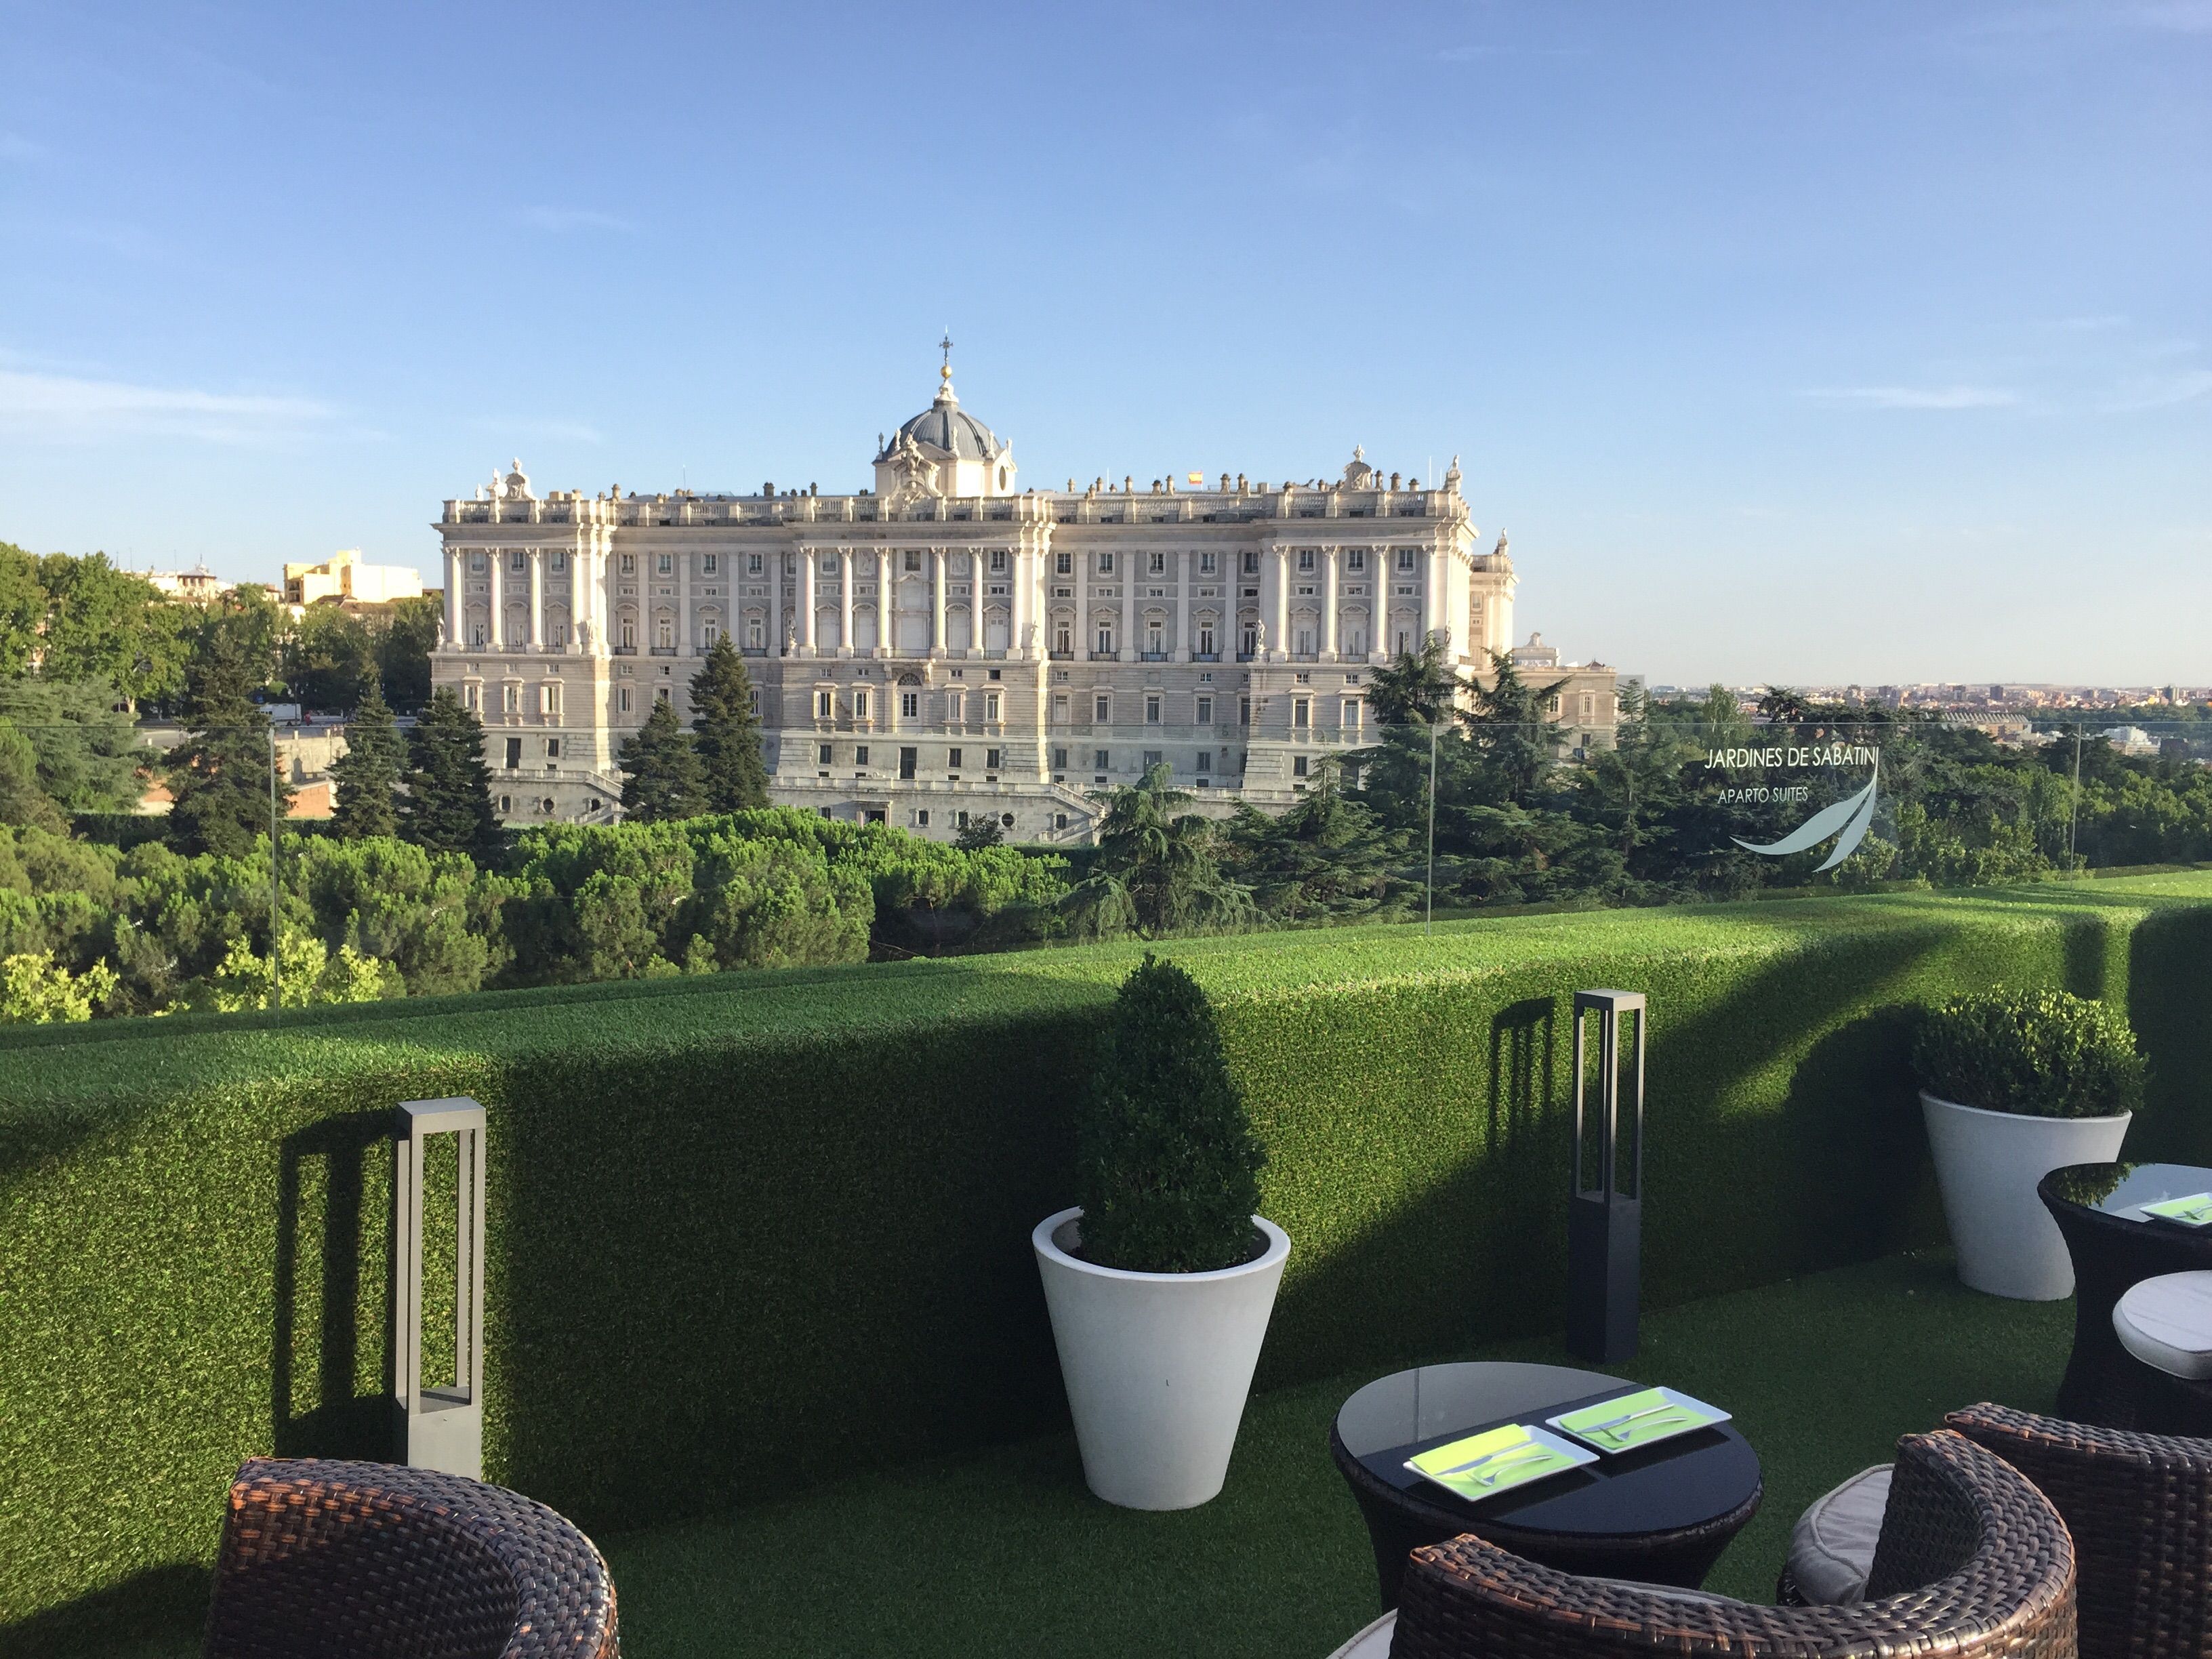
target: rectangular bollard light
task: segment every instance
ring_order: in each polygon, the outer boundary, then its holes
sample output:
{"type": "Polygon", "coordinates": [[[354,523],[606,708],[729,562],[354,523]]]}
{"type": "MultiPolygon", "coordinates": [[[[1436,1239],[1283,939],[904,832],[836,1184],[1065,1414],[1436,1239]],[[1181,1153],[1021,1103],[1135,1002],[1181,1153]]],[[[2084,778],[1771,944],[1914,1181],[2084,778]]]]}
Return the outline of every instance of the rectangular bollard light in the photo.
{"type": "Polygon", "coordinates": [[[1648,1011],[1644,994],[1608,989],[1573,992],[1573,1160],[1569,1221],[1567,1347],[1578,1357],[1601,1363],[1617,1363],[1634,1357],[1638,1343],[1641,1206],[1644,1133],[1644,1064],[1648,1011]],[[1632,1191],[1620,1191],[1617,1178],[1622,1114],[1620,1021],[1623,1014],[1633,1015],[1632,1191]],[[1599,1094],[1596,1110],[1595,1182],[1586,1185],[1587,1016],[1598,1016],[1599,1094]]]}
{"type": "Polygon", "coordinates": [[[484,1109],[472,1098],[457,1098],[402,1103],[396,1129],[395,1409],[401,1455],[405,1465],[481,1480],[483,1395],[483,1309],[485,1182],[483,1160],[484,1109]],[[426,1385],[422,1379],[424,1185],[428,1139],[447,1133],[457,1137],[453,1378],[426,1385]]]}

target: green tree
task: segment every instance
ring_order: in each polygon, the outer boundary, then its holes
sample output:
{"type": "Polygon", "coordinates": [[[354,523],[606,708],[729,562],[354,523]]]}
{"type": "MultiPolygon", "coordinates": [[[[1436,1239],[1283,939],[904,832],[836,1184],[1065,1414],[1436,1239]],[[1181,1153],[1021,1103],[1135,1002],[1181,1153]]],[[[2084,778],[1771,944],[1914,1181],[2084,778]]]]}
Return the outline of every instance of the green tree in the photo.
{"type": "Polygon", "coordinates": [[[1249,1259],[1254,1242],[1259,1172],[1266,1160],[1227,1061],[1211,1003],[1186,971],[1148,952],[1118,992],[1107,1042],[1077,1124],[1077,1196],[1082,1207],[1081,1244],[1084,1258],[1106,1267],[1148,1273],[1212,1272],[1249,1259]]]}
{"type": "Polygon", "coordinates": [[[264,662],[252,661],[252,631],[211,617],[187,671],[184,702],[188,735],[167,757],[168,782],[174,799],[166,837],[175,850],[187,856],[204,853],[236,860],[249,857],[289,805],[292,791],[274,770],[268,718],[250,697],[261,683],[264,662]]]}
{"type": "Polygon", "coordinates": [[[489,858],[499,849],[501,836],[490,799],[490,773],[483,757],[484,729],[475,714],[461,706],[449,689],[441,689],[428,702],[413,731],[410,747],[413,767],[407,778],[408,793],[400,813],[404,838],[431,852],[454,852],[489,858]]]}
{"type": "Polygon", "coordinates": [[[306,707],[325,710],[349,710],[360,702],[365,689],[379,683],[376,642],[368,624],[336,604],[320,604],[310,607],[287,632],[281,647],[283,680],[290,695],[306,707]]]}
{"type": "Polygon", "coordinates": [[[1108,806],[1100,827],[1098,854],[1087,878],[1071,890],[1061,902],[1077,932],[1103,938],[1133,931],[1151,939],[1171,933],[1224,932],[1249,925],[1255,915],[1249,890],[1224,876],[1219,866],[1214,828],[1204,817],[1176,810],[1191,804],[1194,797],[1170,787],[1169,768],[1164,764],[1151,768],[1139,785],[1092,796],[1108,806]]]}
{"type": "Polygon", "coordinates": [[[431,697],[430,653],[436,642],[443,613],[442,596],[424,595],[395,601],[386,607],[379,627],[374,631],[374,656],[385,699],[393,709],[406,713],[419,711],[431,697]]]}
{"type": "Polygon", "coordinates": [[[969,823],[959,829],[953,843],[957,850],[964,853],[971,853],[1003,846],[1005,839],[1004,827],[998,817],[987,814],[977,814],[971,817],[969,823]]]}
{"type": "Polygon", "coordinates": [[[1249,885],[1262,915],[1292,922],[1387,918],[1404,910],[1413,888],[1399,875],[1410,838],[1406,832],[1386,830],[1369,806],[1343,793],[1335,761],[1323,757],[1307,791],[1291,809],[1276,817],[1242,802],[1228,831],[1237,878],[1249,885]]]}
{"type": "Polygon", "coordinates": [[[1461,719],[1480,757],[1491,802],[1525,807],[1534,802],[1556,763],[1554,729],[1547,717],[1547,704],[1567,682],[1565,678],[1539,689],[1523,682],[1509,655],[1492,653],[1492,684],[1472,685],[1472,706],[1462,711],[1461,719]]]}
{"type": "Polygon", "coordinates": [[[336,793],[331,826],[344,839],[393,836],[398,830],[398,788],[407,754],[392,713],[373,678],[346,728],[346,752],[331,763],[336,793]]]}
{"type": "Polygon", "coordinates": [[[17,676],[27,671],[46,617],[49,597],[39,576],[39,559],[12,544],[0,543],[0,675],[17,676]]]}
{"type": "Polygon", "coordinates": [[[112,685],[102,679],[74,681],[34,677],[0,682],[0,714],[14,721],[36,749],[40,785],[65,812],[127,811],[135,809],[143,792],[139,770],[148,757],[133,720],[118,706],[121,700],[112,685]]]}
{"type": "Polygon", "coordinates": [[[37,755],[31,739],[10,720],[0,717],[0,823],[64,835],[68,823],[41,786],[38,775],[37,755]]]}
{"type": "Polygon", "coordinates": [[[682,730],[670,699],[657,698],[644,725],[622,744],[617,758],[625,775],[620,799],[628,818],[648,823],[694,817],[708,810],[700,758],[690,734],[682,730]]]}
{"type": "Polygon", "coordinates": [[[40,672],[56,679],[106,678],[130,700],[162,699],[176,695],[184,684],[197,615],[193,607],[167,602],[148,580],[114,568],[102,553],[80,556],[50,555],[39,560],[38,580],[49,597],[40,672]]]}
{"type": "Polygon", "coordinates": [[[1431,636],[1418,653],[1400,652],[1390,664],[1376,669],[1370,676],[1366,700],[1378,723],[1387,728],[1432,724],[1449,713],[1464,685],[1446,658],[1446,647],[1441,637],[1431,636]]]}
{"type": "Polygon", "coordinates": [[[767,806],[767,774],[763,753],[759,720],[753,706],[754,691],[742,657],[726,634],[719,636],[690,687],[702,799],[707,811],[728,812],[767,806]]]}

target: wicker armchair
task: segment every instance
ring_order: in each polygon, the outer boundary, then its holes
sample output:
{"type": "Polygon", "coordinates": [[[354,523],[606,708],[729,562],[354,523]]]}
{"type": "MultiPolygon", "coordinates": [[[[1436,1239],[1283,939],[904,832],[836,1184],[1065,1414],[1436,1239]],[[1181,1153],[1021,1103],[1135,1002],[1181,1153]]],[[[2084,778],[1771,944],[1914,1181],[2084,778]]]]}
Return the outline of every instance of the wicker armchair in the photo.
{"type": "Polygon", "coordinates": [[[2090,1659],[2151,1659],[2212,1653],[2212,1441],[2094,1427],[1982,1403],[1949,1415],[1946,1425],[2008,1461],[2046,1493],[2073,1534],[2080,1564],[2079,1611],[2081,1652],[2090,1659]]]}
{"type": "Polygon", "coordinates": [[[1391,1654],[1401,1659],[1606,1659],[1662,1650],[1680,1658],[1760,1659],[1764,1656],[1939,1653],[1949,1659],[2071,1659],[2076,1649],[2073,1544],[2051,1504],[2012,1467],[1957,1434],[1940,1432],[1900,1441],[1892,1496],[1865,1603],[1817,1607],[1760,1606],[1619,1581],[1577,1577],[1526,1562],[1470,1536],[1414,1551],[1406,1578],[1391,1654]]]}
{"type": "Polygon", "coordinates": [[[589,1540],[551,1509],[505,1489],[451,1475],[384,1464],[335,1461],[254,1459],[243,1467],[231,1488],[204,1651],[206,1659],[288,1659],[310,1653],[332,1659],[517,1659],[558,1654],[567,1659],[616,1659],[619,1653],[614,1590],[604,1562],[589,1540]]]}

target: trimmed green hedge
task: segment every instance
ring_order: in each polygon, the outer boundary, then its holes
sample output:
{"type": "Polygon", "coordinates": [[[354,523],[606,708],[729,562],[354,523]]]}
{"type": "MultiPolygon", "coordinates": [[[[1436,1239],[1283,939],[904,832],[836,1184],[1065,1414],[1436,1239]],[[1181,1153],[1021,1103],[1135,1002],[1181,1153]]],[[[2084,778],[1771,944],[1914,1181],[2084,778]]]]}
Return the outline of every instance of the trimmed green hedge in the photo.
{"type": "MultiPolygon", "coordinates": [[[[1065,1414],[1027,1233],[1073,1187],[1072,1112],[1114,990],[1140,945],[385,1004],[270,1022],[76,1027],[0,1047],[0,1631],[45,1607],[135,1585],[187,1595],[216,1539],[223,1484],[256,1451],[372,1455],[384,1449],[390,1108],[403,1098],[467,1092],[491,1109],[488,1472],[601,1528],[631,1525],[1056,1424],[1065,1414]]],[[[2156,1071],[2130,1151],[2212,1158],[2212,1126],[2195,1105],[2212,1032],[2212,876],[2179,874],[1966,896],[1912,895],[1596,914],[1176,942],[1165,947],[1217,1000],[1225,1048],[1269,1150],[1263,1205],[1294,1243],[1261,1372],[1262,1386],[1559,1324],[1563,1264],[1568,991],[1622,983],[1652,996],[1645,1293],[1659,1304],[1879,1254],[1937,1231],[1907,1059],[1910,1005],[1994,984],[2062,986],[2127,1009],[2156,1071]]]]}

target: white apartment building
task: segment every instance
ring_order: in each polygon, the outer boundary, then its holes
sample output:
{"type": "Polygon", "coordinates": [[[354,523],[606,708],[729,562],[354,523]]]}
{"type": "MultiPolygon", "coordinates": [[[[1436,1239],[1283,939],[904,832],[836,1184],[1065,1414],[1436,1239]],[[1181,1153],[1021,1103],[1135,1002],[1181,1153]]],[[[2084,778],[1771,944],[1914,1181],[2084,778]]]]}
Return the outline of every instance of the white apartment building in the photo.
{"type": "MultiPolygon", "coordinates": [[[[1103,813],[1091,792],[1138,781],[1156,763],[1221,814],[1238,797],[1278,811],[1297,799],[1322,757],[1376,740],[1365,696],[1372,669],[1436,634],[1464,674],[1480,677],[1512,641],[1514,570],[1504,547],[1480,548],[1455,459],[1438,488],[1371,467],[1358,451],[1338,479],[1311,484],[1231,477],[1022,489],[1010,445],[958,405],[947,363],[933,404],[878,446],[872,489],[842,495],[764,487],[756,495],[534,493],[520,465],[442,512],[446,611],[432,677],[483,716],[499,811],[509,823],[614,817],[621,783],[617,751],[661,697],[689,720],[689,681],[719,635],[734,635],[757,687],[774,800],[948,839],[978,815],[997,818],[1011,840],[1082,841],[1103,813]]],[[[1565,746],[1608,741],[1614,718],[1613,670],[1580,667],[1558,716],[1565,746]]]]}

